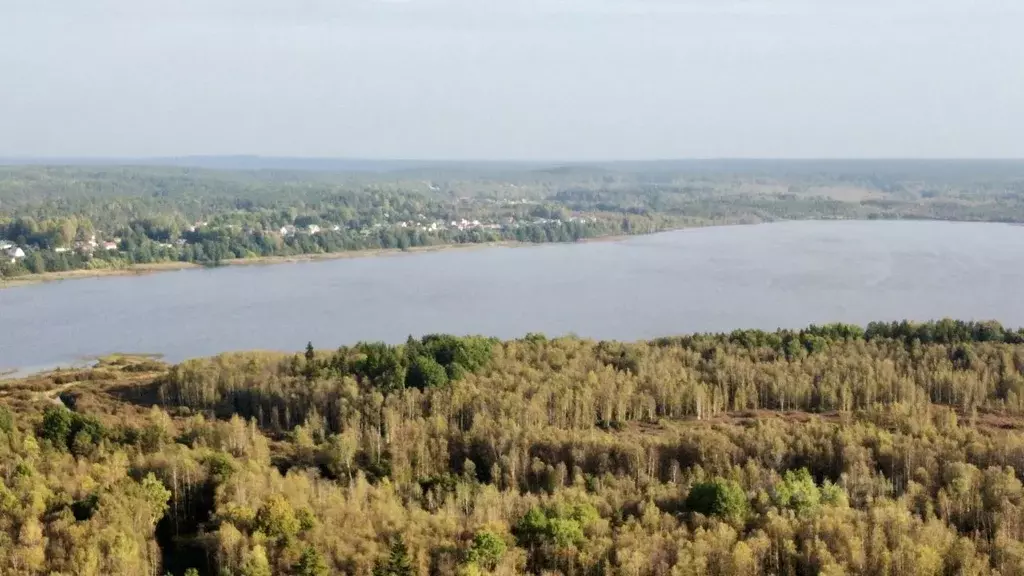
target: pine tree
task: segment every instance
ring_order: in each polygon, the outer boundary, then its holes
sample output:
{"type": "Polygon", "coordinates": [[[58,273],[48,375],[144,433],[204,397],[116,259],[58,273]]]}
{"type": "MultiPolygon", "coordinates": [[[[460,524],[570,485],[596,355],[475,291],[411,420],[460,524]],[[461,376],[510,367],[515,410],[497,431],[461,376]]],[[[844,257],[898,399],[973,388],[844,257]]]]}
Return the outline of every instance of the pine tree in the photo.
{"type": "Polygon", "coordinates": [[[414,576],[415,572],[408,554],[408,550],[401,536],[395,539],[390,548],[390,555],[386,561],[378,561],[373,571],[373,576],[414,576]]]}
{"type": "Polygon", "coordinates": [[[320,553],[314,547],[310,546],[304,549],[300,558],[294,568],[295,574],[299,576],[327,576],[329,573],[329,568],[326,562],[320,553]]]}
{"type": "Polygon", "coordinates": [[[317,374],[315,351],[310,340],[307,344],[305,352],[305,357],[304,374],[307,380],[310,381],[314,380],[317,374]]]}

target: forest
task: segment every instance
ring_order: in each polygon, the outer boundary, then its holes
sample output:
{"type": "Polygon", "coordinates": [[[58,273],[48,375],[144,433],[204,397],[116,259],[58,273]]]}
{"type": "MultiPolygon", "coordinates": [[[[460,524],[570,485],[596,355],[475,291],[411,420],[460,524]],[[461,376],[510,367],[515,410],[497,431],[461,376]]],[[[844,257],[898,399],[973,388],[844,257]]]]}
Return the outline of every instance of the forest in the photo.
{"type": "Polygon", "coordinates": [[[1024,222],[1024,164],[1017,162],[853,162],[711,161],[548,166],[508,164],[395,165],[379,171],[287,169],[291,165],[260,169],[125,165],[0,166],[0,256],[0,277],[81,269],[102,270],[175,262],[214,265],[240,260],[367,250],[407,250],[417,247],[490,242],[571,242],[588,238],[648,233],[685,227],[808,219],[924,219],[1024,222]]]}
{"type": "Polygon", "coordinates": [[[369,342],[332,349],[314,342],[298,353],[242,352],[168,365],[149,357],[111,356],[86,369],[63,370],[0,382],[0,573],[14,575],[375,575],[881,575],[1024,574],[1024,331],[989,322],[895,322],[677,336],[631,343],[531,334],[510,342],[479,336],[428,335],[397,345],[369,342]]]}

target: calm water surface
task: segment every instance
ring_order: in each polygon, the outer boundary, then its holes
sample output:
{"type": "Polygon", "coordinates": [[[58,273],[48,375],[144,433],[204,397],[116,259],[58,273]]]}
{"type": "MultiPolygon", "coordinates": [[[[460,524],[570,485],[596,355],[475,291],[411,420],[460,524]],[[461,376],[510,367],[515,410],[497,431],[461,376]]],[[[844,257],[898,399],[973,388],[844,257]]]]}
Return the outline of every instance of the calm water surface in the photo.
{"type": "Polygon", "coordinates": [[[757,226],[696,229],[601,243],[455,251],[388,257],[173,272],[145,276],[86,279],[0,290],[0,369],[50,367],[112,352],[160,353],[172,361],[241,349],[299,350],[310,340],[324,349],[361,340],[403,341],[407,336],[438,332],[516,337],[533,332],[631,340],[698,331],[720,331],[746,327],[770,329],[836,321],[864,324],[873,320],[940,318],[997,319],[1011,327],[1024,324],[1024,227],[996,224],[924,222],[796,222],[757,226]]]}

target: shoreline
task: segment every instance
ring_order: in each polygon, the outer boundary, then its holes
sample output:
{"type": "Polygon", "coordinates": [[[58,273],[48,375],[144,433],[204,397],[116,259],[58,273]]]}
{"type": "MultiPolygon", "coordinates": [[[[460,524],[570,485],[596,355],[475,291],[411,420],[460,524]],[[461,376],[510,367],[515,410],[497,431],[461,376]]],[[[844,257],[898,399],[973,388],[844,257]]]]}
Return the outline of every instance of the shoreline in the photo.
{"type": "MultiPolygon", "coordinates": [[[[412,247],[405,250],[399,249],[373,249],[281,256],[270,256],[251,258],[239,258],[222,261],[218,266],[206,266],[197,263],[176,261],[141,264],[125,268],[101,269],[91,270],[85,269],[25,275],[8,279],[0,279],[0,290],[48,283],[92,278],[138,276],[185,270],[234,266],[265,266],[294,263],[361,258],[389,257],[458,250],[474,250],[492,248],[510,248],[569,243],[536,243],[512,241],[457,244],[444,244],[412,247]]],[[[628,235],[616,235],[582,239],[572,243],[613,242],[632,237],[628,235]]]]}
{"type": "Polygon", "coordinates": [[[125,268],[95,269],[96,270],[83,269],[37,274],[30,274],[7,279],[0,279],[0,289],[11,288],[69,280],[121,276],[138,276],[156,273],[202,268],[200,264],[173,261],[137,265],[125,268]]]}
{"type": "Polygon", "coordinates": [[[25,275],[8,279],[0,278],[0,290],[68,280],[109,277],[136,276],[184,270],[233,266],[260,266],[344,259],[387,257],[446,251],[497,248],[533,247],[546,245],[615,242],[637,237],[684,230],[738,226],[752,226],[790,222],[916,221],[962,223],[985,223],[1024,226],[1024,223],[964,220],[923,219],[892,219],[874,220],[867,218],[771,220],[753,222],[727,222],[682,226],[649,232],[590,237],[570,242],[544,242],[540,243],[513,241],[455,244],[445,244],[411,247],[407,249],[371,249],[282,256],[264,256],[252,258],[240,258],[225,260],[218,265],[209,266],[197,263],[173,261],[134,265],[126,268],[88,270],[84,269],[25,275]]]}
{"type": "MultiPolygon", "coordinates": [[[[0,290],[68,280],[109,277],[136,276],[184,270],[233,266],[265,266],[283,264],[357,258],[387,257],[446,251],[497,248],[509,248],[564,244],[578,244],[615,242],[637,237],[683,230],[737,226],[753,226],[777,223],[800,222],[873,221],[867,218],[845,218],[825,219],[768,220],[755,222],[725,222],[682,226],[649,232],[590,237],[570,242],[544,242],[540,243],[513,241],[455,244],[445,244],[411,247],[407,249],[371,249],[282,256],[264,256],[252,258],[240,258],[225,260],[218,265],[209,266],[197,263],[173,261],[134,265],[126,268],[90,270],[86,269],[25,275],[8,279],[0,278],[0,290]]],[[[1000,223],[1024,226],[1024,223],[1012,223],[985,221],[928,219],[904,219],[916,221],[923,221],[979,223],[1000,223]]]]}

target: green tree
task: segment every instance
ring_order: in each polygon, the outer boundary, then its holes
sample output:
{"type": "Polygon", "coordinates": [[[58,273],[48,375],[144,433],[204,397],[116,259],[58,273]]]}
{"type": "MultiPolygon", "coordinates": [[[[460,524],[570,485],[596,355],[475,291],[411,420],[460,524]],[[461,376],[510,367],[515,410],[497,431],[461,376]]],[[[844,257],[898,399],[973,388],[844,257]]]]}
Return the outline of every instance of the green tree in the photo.
{"type": "Polygon", "coordinates": [[[717,478],[709,482],[700,483],[693,486],[686,500],[686,506],[691,512],[695,512],[710,516],[716,516],[731,521],[740,522],[745,519],[749,509],[749,502],[744,491],[737,483],[720,478],[717,478]]]}
{"type": "Polygon", "coordinates": [[[172,493],[164,485],[153,473],[148,473],[142,480],[139,485],[139,493],[143,502],[148,506],[150,524],[149,528],[152,528],[166,513],[169,507],[169,503],[172,493]]]}
{"type": "Polygon", "coordinates": [[[436,362],[433,358],[421,355],[416,357],[410,365],[406,375],[406,387],[422,389],[442,387],[447,384],[449,379],[448,374],[443,366],[436,362]]]}
{"type": "Polygon", "coordinates": [[[806,467],[796,471],[789,470],[785,473],[782,480],[774,485],[773,498],[778,507],[792,509],[799,513],[809,512],[818,508],[821,501],[821,493],[806,467]]]}
{"type": "Polygon", "coordinates": [[[25,265],[28,270],[33,273],[43,273],[47,271],[46,263],[42,253],[38,251],[33,251],[25,260],[25,265]]]}
{"type": "Polygon", "coordinates": [[[549,539],[558,549],[566,549],[572,547],[578,547],[582,545],[585,539],[581,524],[577,519],[556,517],[549,519],[547,533],[549,539]]]}
{"type": "Polygon", "coordinates": [[[398,391],[404,386],[405,372],[401,357],[395,348],[382,342],[360,344],[356,349],[364,356],[352,366],[355,374],[372,385],[386,395],[398,391]]]}
{"type": "Polygon", "coordinates": [[[294,567],[295,576],[327,576],[329,573],[329,568],[323,556],[312,546],[307,546],[303,551],[298,561],[294,567]]]}
{"type": "Polygon", "coordinates": [[[506,552],[507,546],[503,539],[491,532],[487,531],[481,531],[476,534],[468,552],[467,559],[488,570],[494,570],[506,552]]]}
{"type": "Polygon", "coordinates": [[[390,546],[390,553],[386,560],[383,559],[378,561],[373,570],[373,576],[414,576],[415,572],[405,544],[403,539],[399,535],[390,546]]]}
{"type": "Polygon", "coordinates": [[[445,334],[432,334],[422,338],[422,348],[430,354],[436,362],[445,368],[448,373],[450,379],[455,380],[464,372],[475,372],[486,364],[491,357],[493,343],[491,339],[476,337],[466,337],[462,338],[445,334]]]}
{"type": "Polygon", "coordinates": [[[514,529],[514,533],[520,545],[528,548],[542,545],[547,536],[549,529],[549,519],[543,510],[538,507],[533,507],[521,518],[514,529]]]}
{"type": "Polygon", "coordinates": [[[69,436],[71,435],[72,425],[72,412],[61,406],[50,406],[44,412],[43,419],[39,431],[39,436],[44,439],[48,440],[56,447],[62,449],[66,449],[69,436]]]}
{"type": "Polygon", "coordinates": [[[293,508],[284,497],[278,494],[272,494],[256,513],[255,524],[257,529],[272,538],[289,538],[295,536],[301,528],[300,522],[293,508]]]}
{"type": "Polygon", "coordinates": [[[314,380],[317,376],[318,370],[315,351],[310,340],[307,344],[304,357],[305,359],[304,369],[304,374],[307,380],[310,381],[314,380]]]}

